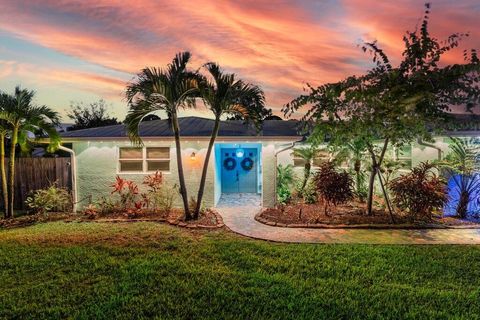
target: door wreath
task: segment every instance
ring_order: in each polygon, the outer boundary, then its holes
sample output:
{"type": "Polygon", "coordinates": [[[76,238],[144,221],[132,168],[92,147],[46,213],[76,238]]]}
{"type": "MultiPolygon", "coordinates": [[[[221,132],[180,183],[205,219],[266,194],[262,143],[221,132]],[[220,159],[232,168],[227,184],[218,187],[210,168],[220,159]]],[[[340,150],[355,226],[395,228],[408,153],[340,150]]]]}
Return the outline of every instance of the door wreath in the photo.
{"type": "Polygon", "coordinates": [[[241,163],[242,168],[246,171],[250,171],[253,167],[254,166],[254,162],[251,158],[247,157],[248,158],[243,159],[241,163]]]}
{"type": "Polygon", "coordinates": [[[234,158],[230,157],[228,158],[226,158],[223,163],[224,168],[229,171],[233,170],[236,166],[236,160],[234,158]]]}

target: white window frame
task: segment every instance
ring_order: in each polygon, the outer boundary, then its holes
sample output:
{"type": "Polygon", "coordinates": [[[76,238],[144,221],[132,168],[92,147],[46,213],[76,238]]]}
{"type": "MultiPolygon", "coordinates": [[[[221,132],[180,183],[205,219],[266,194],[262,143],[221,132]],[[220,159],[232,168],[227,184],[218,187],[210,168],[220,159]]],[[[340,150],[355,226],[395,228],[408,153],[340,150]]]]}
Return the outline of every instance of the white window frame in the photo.
{"type": "Polygon", "coordinates": [[[171,171],[171,156],[170,158],[171,150],[171,146],[146,146],[140,147],[122,146],[118,146],[117,149],[117,174],[146,174],[155,173],[157,170],[150,170],[148,170],[148,161],[168,161],[169,165],[169,171],[163,170],[158,170],[158,171],[162,172],[164,174],[169,174],[171,171]],[[142,149],[142,158],[128,159],[124,159],[120,158],[120,153],[122,148],[135,148],[142,149]],[[147,159],[147,148],[168,148],[168,152],[169,158],[151,158],[147,159]],[[142,171],[121,171],[121,161],[130,161],[128,160],[137,161],[142,161],[142,171]]]}

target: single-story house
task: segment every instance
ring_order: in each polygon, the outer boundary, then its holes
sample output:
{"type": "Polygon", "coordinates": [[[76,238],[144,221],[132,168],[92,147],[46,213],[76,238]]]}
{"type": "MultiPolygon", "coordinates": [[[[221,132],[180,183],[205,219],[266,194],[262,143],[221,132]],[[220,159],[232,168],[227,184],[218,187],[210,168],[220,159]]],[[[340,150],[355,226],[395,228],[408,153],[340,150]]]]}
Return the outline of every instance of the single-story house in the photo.
{"type": "MultiPolygon", "coordinates": [[[[131,145],[124,124],[72,131],[62,133],[62,141],[71,145],[71,150],[75,182],[75,199],[80,200],[91,197],[95,199],[103,195],[109,195],[111,186],[117,174],[141,184],[145,175],[160,170],[163,174],[167,184],[178,184],[175,145],[172,131],[168,120],[153,120],[140,123],[140,133],[144,146],[138,147],[131,145]]],[[[258,194],[264,207],[274,206],[276,199],[276,171],[278,165],[292,164],[300,174],[304,163],[293,156],[292,150],[295,145],[300,145],[304,138],[299,132],[299,123],[294,120],[267,120],[260,131],[241,121],[222,121],[209,166],[203,203],[208,207],[217,205],[223,193],[253,193],[258,194]]],[[[203,163],[214,122],[213,120],[197,117],[185,117],[179,119],[181,133],[182,153],[188,196],[196,196],[203,163]]],[[[403,162],[406,168],[410,168],[424,161],[437,159],[448,152],[449,140],[447,136],[435,137],[435,143],[416,142],[400,150],[391,150],[393,157],[403,162]]],[[[480,136],[478,129],[453,132],[456,136],[480,136]]],[[[180,198],[176,203],[180,206],[180,198]]]]}

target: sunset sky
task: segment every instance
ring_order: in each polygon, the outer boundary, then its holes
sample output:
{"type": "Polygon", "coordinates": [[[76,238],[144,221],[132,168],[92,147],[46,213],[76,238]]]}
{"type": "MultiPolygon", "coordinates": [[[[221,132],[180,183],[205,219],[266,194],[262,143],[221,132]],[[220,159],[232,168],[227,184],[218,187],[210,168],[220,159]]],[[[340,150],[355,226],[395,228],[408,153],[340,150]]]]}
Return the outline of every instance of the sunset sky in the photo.
{"type": "MultiPolygon", "coordinates": [[[[97,0],[64,1],[60,0],[0,0],[0,90],[11,91],[18,84],[37,91],[37,103],[49,105],[64,114],[72,101],[90,102],[103,98],[112,104],[111,114],[123,119],[128,108],[122,96],[126,84],[143,66],[163,66],[169,62],[176,52],[188,50],[193,54],[192,68],[197,68],[207,61],[214,61],[240,77],[261,86],[266,92],[268,106],[278,113],[282,105],[301,93],[306,82],[316,85],[339,80],[348,75],[361,73],[371,66],[369,56],[357,48],[362,40],[377,40],[390,56],[399,59],[402,49],[402,35],[407,30],[413,30],[419,23],[424,9],[422,1],[409,0],[279,1],[254,0],[238,1],[204,0],[137,0],[133,1],[97,0]]],[[[480,0],[432,0],[431,33],[441,39],[454,32],[470,32],[471,36],[462,42],[461,48],[448,56],[447,63],[462,62],[462,49],[473,48],[480,49],[480,0]]]]}

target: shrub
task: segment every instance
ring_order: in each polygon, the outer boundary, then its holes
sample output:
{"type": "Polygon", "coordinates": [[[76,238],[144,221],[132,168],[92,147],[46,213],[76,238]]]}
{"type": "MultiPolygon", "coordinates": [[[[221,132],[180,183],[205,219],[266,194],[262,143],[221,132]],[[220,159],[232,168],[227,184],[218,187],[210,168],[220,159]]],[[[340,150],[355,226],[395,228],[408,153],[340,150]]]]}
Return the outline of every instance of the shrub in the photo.
{"type": "Polygon", "coordinates": [[[96,207],[99,214],[107,214],[112,213],[116,211],[118,211],[118,203],[116,203],[110,198],[108,198],[104,196],[103,196],[94,202],[95,209],[96,207]]]}
{"type": "Polygon", "coordinates": [[[47,188],[34,191],[32,195],[28,197],[25,202],[28,207],[38,213],[44,214],[51,211],[64,212],[71,209],[72,203],[71,195],[67,189],[58,187],[56,182],[47,188]]]}
{"type": "Polygon", "coordinates": [[[309,181],[306,186],[303,192],[303,198],[305,203],[308,204],[312,204],[317,202],[317,194],[316,190],[315,185],[312,181],[309,181]]]}
{"type": "Polygon", "coordinates": [[[136,183],[130,180],[124,179],[117,175],[115,183],[111,185],[114,189],[110,194],[119,194],[121,204],[124,210],[132,208],[136,201],[136,199],[139,193],[138,187],[136,183]]]}
{"type": "Polygon", "coordinates": [[[353,191],[353,181],[350,175],[346,171],[339,172],[335,169],[334,164],[330,162],[326,162],[321,165],[315,174],[313,180],[317,194],[324,204],[324,209],[326,216],[330,205],[336,206],[352,199],[354,194],[353,191]]]}
{"type": "Polygon", "coordinates": [[[390,182],[389,187],[393,196],[393,203],[400,209],[406,211],[412,220],[419,218],[431,220],[433,210],[442,208],[447,201],[446,187],[446,183],[443,178],[437,176],[432,170],[436,166],[430,163],[425,162],[412,169],[410,173],[406,174],[394,179],[390,182]]]}
{"type": "Polygon", "coordinates": [[[177,186],[175,185],[171,187],[164,184],[163,181],[163,177],[162,173],[157,171],[155,174],[145,176],[143,183],[145,185],[148,187],[147,192],[142,194],[143,201],[145,207],[150,208],[154,210],[159,210],[163,212],[168,213],[172,209],[177,191],[177,186]]]}
{"type": "Polygon", "coordinates": [[[291,186],[293,182],[293,166],[289,164],[285,166],[278,165],[277,170],[277,199],[280,204],[287,204],[290,200],[292,195],[291,190],[291,186]]]}

